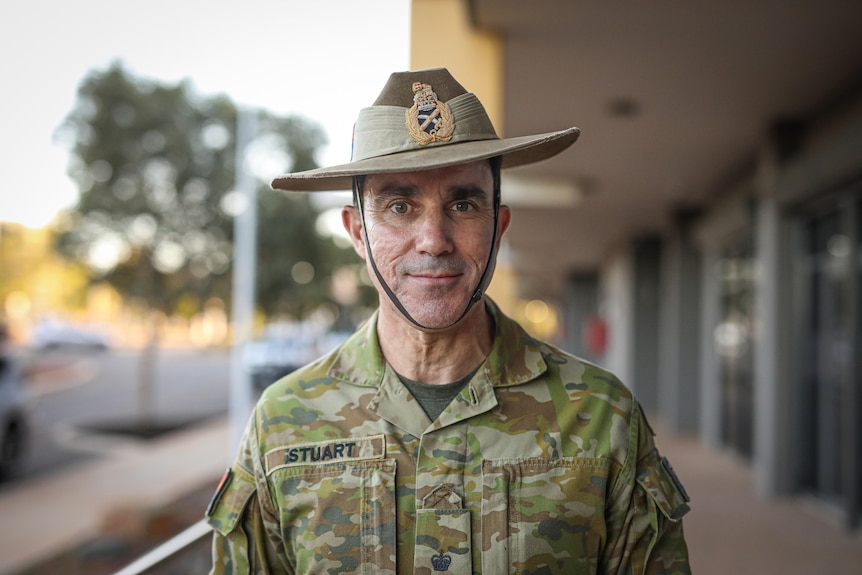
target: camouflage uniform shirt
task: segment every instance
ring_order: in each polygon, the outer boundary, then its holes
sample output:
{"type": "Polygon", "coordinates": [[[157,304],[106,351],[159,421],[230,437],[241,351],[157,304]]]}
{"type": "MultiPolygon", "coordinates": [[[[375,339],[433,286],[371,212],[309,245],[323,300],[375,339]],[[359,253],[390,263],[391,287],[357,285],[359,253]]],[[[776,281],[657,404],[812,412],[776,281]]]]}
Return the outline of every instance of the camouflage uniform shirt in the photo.
{"type": "Polygon", "coordinates": [[[519,574],[690,573],[680,517],[688,510],[686,493],[655,448],[650,429],[630,391],[611,374],[533,338],[486,300],[497,326],[491,353],[463,390],[433,423],[380,355],[376,332],[376,316],[334,352],[271,385],[262,395],[244,435],[237,460],[225,476],[206,514],[215,532],[213,573],[296,574],[358,573],[369,574],[519,574]]]}

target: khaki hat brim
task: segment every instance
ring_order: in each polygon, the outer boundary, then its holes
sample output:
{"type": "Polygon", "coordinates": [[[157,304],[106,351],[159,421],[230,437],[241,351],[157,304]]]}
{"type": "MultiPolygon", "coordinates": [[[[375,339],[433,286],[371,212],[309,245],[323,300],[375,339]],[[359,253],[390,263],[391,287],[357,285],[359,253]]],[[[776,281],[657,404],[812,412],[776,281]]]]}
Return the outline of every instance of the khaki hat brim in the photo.
{"type": "Polygon", "coordinates": [[[502,155],[502,168],[510,168],[534,163],[553,157],[571,146],[578,138],[580,131],[574,127],[560,131],[519,137],[470,141],[443,145],[430,145],[424,148],[368,158],[345,164],[282,175],[274,179],[271,184],[273,189],[288,191],[330,191],[351,189],[353,177],[363,175],[417,171],[463,164],[502,155]]]}

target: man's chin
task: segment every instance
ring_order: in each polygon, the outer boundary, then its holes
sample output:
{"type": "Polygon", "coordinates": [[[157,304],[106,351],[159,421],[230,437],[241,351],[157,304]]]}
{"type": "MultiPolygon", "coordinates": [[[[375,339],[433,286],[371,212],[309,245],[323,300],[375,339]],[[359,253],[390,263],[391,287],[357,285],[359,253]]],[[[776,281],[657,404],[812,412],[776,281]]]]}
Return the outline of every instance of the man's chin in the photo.
{"type": "Polygon", "coordinates": [[[463,297],[454,298],[450,296],[424,302],[424,304],[412,305],[409,301],[401,303],[416,323],[426,330],[433,331],[445,329],[454,325],[461,319],[469,302],[469,298],[463,297]]]}

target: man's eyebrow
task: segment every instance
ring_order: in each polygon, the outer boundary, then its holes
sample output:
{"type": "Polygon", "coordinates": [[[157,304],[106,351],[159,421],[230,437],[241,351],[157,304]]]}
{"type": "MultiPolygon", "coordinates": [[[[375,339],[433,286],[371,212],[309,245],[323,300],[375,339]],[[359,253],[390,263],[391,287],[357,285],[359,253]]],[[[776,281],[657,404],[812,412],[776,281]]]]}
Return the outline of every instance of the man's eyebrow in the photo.
{"type": "Polygon", "coordinates": [[[457,186],[450,189],[449,192],[450,197],[454,200],[465,200],[469,199],[486,201],[490,198],[488,192],[480,186],[457,186]]]}
{"type": "MultiPolygon", "coordinates": [[[[420,191],[418,187],[410,185],[393,184],[384,186],[378,189],[371,189],[370,202],[377,203],[384,203],[392,199],[409,198],[413,198],[420,195],[420,191]]],[[[480,186],[474,185],[455,185],[446,191],[450,201],[475,200],[485,202],[489,201],[489,193],[480,186]]]]}
{"type": "Polygon", "coordinates": [[[411,198],[417,196],[419,192],[415,186],[403,185],[389,185],[381,188],[371,190],[371,195],[370,200],[373,202],[384,202],[393,198],[411,198]]]}

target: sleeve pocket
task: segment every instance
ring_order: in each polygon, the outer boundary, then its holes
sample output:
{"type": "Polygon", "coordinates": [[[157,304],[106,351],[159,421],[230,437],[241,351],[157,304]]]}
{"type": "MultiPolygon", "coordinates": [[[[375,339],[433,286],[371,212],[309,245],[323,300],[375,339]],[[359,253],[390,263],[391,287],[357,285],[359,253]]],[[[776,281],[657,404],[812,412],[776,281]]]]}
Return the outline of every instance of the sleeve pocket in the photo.
{"type": "Polygon", "coordinates": [[[211,500],[206,512],[207,521],[214,530],[225,536],[233,530],[240,520],[251,496],[256,492],[256,486],[253,476],[243,468],[235,465],[227,470],[221,480],[211,500]]]}
{"type": "Polygon", "coordinates": [[[666,457],[660,459],[656,456],[651,458],[652,462],[638,472],[637,481],[665,517],[674,523],[678,521],[690,510],[688,503],[690,499],[666,457]]]}

